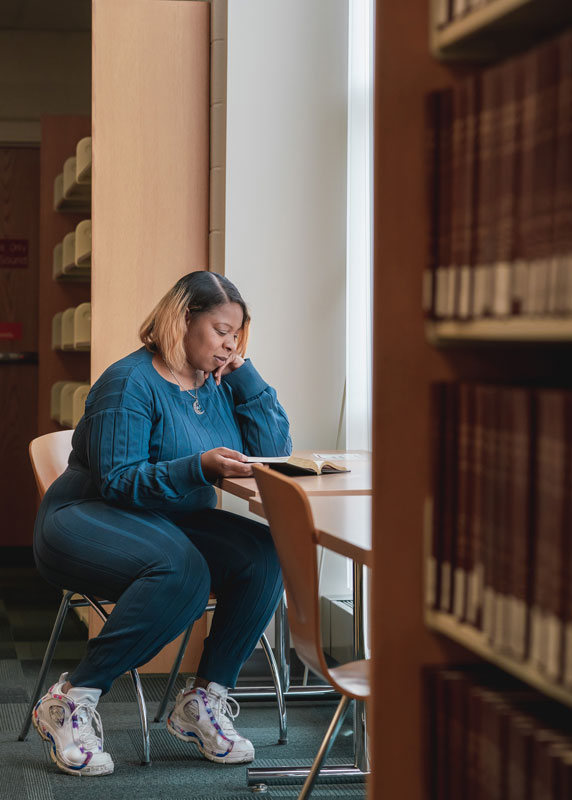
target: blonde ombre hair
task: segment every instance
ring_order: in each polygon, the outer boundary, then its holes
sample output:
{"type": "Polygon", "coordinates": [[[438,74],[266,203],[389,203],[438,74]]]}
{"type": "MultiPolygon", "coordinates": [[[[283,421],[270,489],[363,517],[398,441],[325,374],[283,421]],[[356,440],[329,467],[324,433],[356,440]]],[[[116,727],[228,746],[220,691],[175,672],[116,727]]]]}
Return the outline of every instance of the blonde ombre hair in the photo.
{"type": "Polygon", "coordinates": [[[211,310],[218,306],[233,302],[241,306],[243,313],[243,323],[238,335],[237,348],[238,355],[245,356],[250,320],[247,307],[236,287],[226,277],[216,273],[203,270],[198,270],[183,276],[161,299],[140,327],[139,334],[141,341],[150,352],[159,353],[171,369],[179,371],[184,367],[186,360],[184,338],[187,331],[187,323],[186,312],[199,313],[211,310]]]}

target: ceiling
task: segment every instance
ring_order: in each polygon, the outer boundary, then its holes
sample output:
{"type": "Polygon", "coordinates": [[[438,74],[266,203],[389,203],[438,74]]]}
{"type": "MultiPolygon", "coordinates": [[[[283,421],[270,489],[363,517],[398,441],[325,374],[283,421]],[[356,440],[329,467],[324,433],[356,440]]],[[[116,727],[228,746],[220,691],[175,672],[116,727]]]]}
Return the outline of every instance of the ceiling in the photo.
{"type": "Polygon", "coordinates": [[[16,29],[62,31],[89,31],[91,27],[91,0],[0,0],[0,29],[16,29]]]}

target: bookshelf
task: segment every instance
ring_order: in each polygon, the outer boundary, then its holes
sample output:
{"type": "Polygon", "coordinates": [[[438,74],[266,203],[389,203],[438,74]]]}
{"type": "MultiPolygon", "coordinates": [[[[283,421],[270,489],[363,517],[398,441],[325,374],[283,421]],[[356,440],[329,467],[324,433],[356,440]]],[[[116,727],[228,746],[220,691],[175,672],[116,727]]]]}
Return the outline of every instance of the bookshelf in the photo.
{"type": "MultiPolygon", "coordinates": [[[[431,51],[436,58],[455,61],[494,60],[527,47],[542,38],[556,32],[572,22],[572,7],[568,0],[491,0],[481,3],[444,25],[439,25],[439,18],[443,13],[443,0],[431,0],[431,18],[430,41],[431,51]]],[[[470,4],[465,2],[460,5],[465,7],[470,4]]]]}
{"type": "Polygon", "coordinates": [[[89,379],[90,355],[87,350],[52,348],[52,336],[55,316],[70,308],[76,308],[90,301],[90,271],[85,267],[79,269],[72,265],[75,260],[75,234],[77,226],[89,215],[89,203],[90,183],[82,185],[83,200],[56,208],[53,201],[61,185],[62,197],[64,167],[67,163],[67,185],[74,185],[76,181],[75,163],[78,143],[87,140],[91,131],[91,119],[85,116],[43,116],[42,123],[40,202],[40,240],[39,313],[38,435],[61,429],[63,426],[53,418],[51,404],[52,388],[57,382],[86,383],[89,379]],[[64,272],[64,259],[67,263],[68,272],[64,272]]]}
{"type": "Polygon", "coordinates": [[[569,384],[568,349],[572,327],[569,317],[487,318],[461,322],[456,319],[426,322],[419,301],[434,212],[427,190],[427,149],[425,103],[428,93],[452,88],[456,81],[482,69],[481,60],[496,60],[566,27],[570,3],[492,1],[438,32],[435,22],[436,4],[415,0],[381,0],[376,7],[375,117],[382,122],[376,126],[374,152],[374,334],[373,417],[373,584],[372,589],[373,691],[370,712],[373,773],[369,789],[370,797],[405,797],[412,800],[427,799],[429,733],[425,727],[429,708],[422,677],[427,666],[488,660],[569,708],[570,696],[564,686],[551,683],[527,662],[517,662],[492,649],[477,630],[457,621],[453,615],[427,609],[424,593],[424,523],[427,497],[431,495],[431,467],[430,387],[435,381],[501,383],[525,385],[569,384]],[[522,32],[526,15],[533,12],[532,31],[522,32]],[[487,42],[488,52],[476,45],[487,42]]]}
{"type": "Polygon", "coordinates": [[[542,676],[536,669],[527,662],[519,662],[494,650],[487,642],[482,632],[465,623],[459,621],[446,613],[425,609],[425,622],[431,630],[446,637],[488,662],[493,664],[556,701],[572,708],[572,692],[542,676]]]}

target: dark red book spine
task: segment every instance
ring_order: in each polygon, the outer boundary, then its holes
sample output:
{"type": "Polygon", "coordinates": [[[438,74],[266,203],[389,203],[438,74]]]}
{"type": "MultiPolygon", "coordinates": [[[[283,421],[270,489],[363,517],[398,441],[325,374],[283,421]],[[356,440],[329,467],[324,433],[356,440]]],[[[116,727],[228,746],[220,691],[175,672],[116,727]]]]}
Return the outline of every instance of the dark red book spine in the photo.
{"type": "Polygon", "coordinates": [[[445,429],[444,450],[442,503],[443,505],[441,543],[441,565],[440,610],[449,613],[453,611],[453,578],[456,556],[457,498],[458,400],[458,383],[447,383],[445,390],[445,429]]]}
{"type": "Polygon", "coordinates": [[[458,316],[462,319],[470,319],[473,315],[474,277],[477,227],[476,229],[478,188],[478,149],[479,145],[478,126],[478,119],[480,104],[480,74],[476,73],[463,79],[465,87],[466,106],[464,150],[462,162],[462,184],[464,197],[462,201],[462,213],[460,223],[462,236],[460,253],[461,267],[459,277],[459,289],[458,316]]]}
{"type": "Polygon", "coordinates": [[[563,621],[564,609],[560,607],[563,594],[563,539],[566,522],[564,518],[566,407],[566,395],[561,391],[542,390],[537,393],[537,463],[535,489],[536,502],[533,601],[531,612],[531,662],[553,680],[559,679],[562,659],[563,621]]]}
{"type": "Polygon", "coordinates": [[[512,718],[509,725],[508,738],[507,791],[506,800],[530,800],[532,779],[532,753],[534,728],[530,720],[516,713],[512,718]]]}
{"type": "Polygon", "coordinates": [[[500,70],[500,75],[502,99],[499,129],[498,189],[497,252],[495,265],[493,314],[497,317],[503,317],[513,313],[513,266],[516,259],[516,238],[515,234],[516,208],[520,190],[520,174],[518,152],[519,126],[522,113],[522,83],[519,59],[511,59],[504,63],[500,70]]]}
{"type": "Polygon", "coordinates": [[[430,319],[436,316],[436,291],[437,271],[439,256],[439,217],[440,201],[439,197],[440,177],[439,159],[440,145],[440,109],[441,91],[433,91],[427,95],[425,105],[426,155],[427,185],[427,203],[429,223],[427,261],[423,276],[423,294],[422,303],[425,316],[430,319]]]}
{"type": "Polygon", "coordinates": [[[444,505],[445,488],[444,479],[445,449],[446,400],[446,383],[437,382],[430,385],[430,414],[431,460],[430,468],[431,490],[431,508],[430,539],[426,577],[426,602],[429,608],[439,608],[441,595],[441,576],[444,505]]]}
{"type": "Polygon", "coordinates": [[[483,481],[482,510],[481,514],[483,538],[483,560],[484,574],[482,629],[489,641],[493,642],[495,617],[495,603],[498,592],[497,550],[498,540],[498,469],[499,449],[498,408],[499,388],[488,384],[483,390],[484,398],[484,429],[482,463],[483,481]]]}
{"type": "Polygon", "coordinates": [[[556,258],[556,313],[572,313],[572,28],[560,36],[557,41],[559,52],[559,77],[557,93],[557,114],[555,183],[554,202],[553,250],[556,258]]]}
{"type": "Polygon", "coordinates": [[[438,239],[438,264],[436,274],[436,294],[435,299],[436,317],[441,319],[451,317],[449,302],[451,295],[449,287],[449,279],[452,273],[451,262],[451,232],[452,210],[452,145],[453,123],[453,88],[442,89],[439,105],[439,202],[438,239]]]}
{"type": "Polygon", "coordinates": [[[475,384],[474,389],[473,464],[473,475],[471,497],[469,501],[471,508],[470,544],[471,552],[470,558],[472,566],[468,576],[466,617],[468,622],[476,627],[481,627],[482,623],[483,590],[484,576],[484,533],[483,510],[484,484],[485,480],[483,459],[485,436],[485,399],[486,387],[475,384]]]}
{"type": "Polygon", "coordinates": [[[494,281],[494,266],[497,255],[499,178],[498,174],[501,95],[500,90],[501,85],[499,67],[493,67],[483,71],[481,81],[481,104],[479,116],[479,153],[477,235],[476,262],[474,288],[474,317],[491,316],[493,309],[494,281]]]}
{"type": "Polygon", "coordinates": [[[512,556],[510,566],[509,634],[509,650],[512,657],[523,660],[528,656],[529,621],[529,612],[531,597],[532,531],[533,514],[532,501],[532,471],[534,460],[533,444],[535,440],[533,428],[532,397],[530,390],[521,388],[510,388],[512,415],[511,460],[510,468],[511,476],[508,500],[510,511],[510,533],[512,544],[512,556]]]}
{"type": "Polygon", "coordinates": [[[472,384],[459,384],[458,444],[457,489],[457,522],[456,531],[457,547],[454,577],[453,604],[453,612],[458,619],[462,620],[466,619],[467,607],[468,578],[473,568],[471,534],[472,512],[472,496],[474,448],[474,429],[475,417],[474,388],[472,384]]]}

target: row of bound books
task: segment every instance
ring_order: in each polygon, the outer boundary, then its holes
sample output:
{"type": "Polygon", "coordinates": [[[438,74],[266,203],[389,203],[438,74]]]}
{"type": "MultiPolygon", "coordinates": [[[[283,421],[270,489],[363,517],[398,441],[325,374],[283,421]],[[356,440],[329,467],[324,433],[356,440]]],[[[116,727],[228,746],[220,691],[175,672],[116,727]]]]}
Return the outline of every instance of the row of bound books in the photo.
{"type": "Polygon", "coordinates": [[[528,663],[546,678],[572,689],[572,391],[537,389],[463,383],[437,383],[432,385],[432,539],[428,575],[428,604],[482,631],[489,645],[502,654],[528,663]]]}
{"type": "Polygon", "coordinates": [[[572,314],[572,29],[522,54],[457,80],[452,87],[430,93],[427,99],[428,182],[430,214],[430,230],[428,259],[424,275],[423,307],[427,316],[437,319],[474,319],[515,315],[552,316],[572,314]]]}
{"type": "Polygon", "coordinates": [[[465,16],[478,8],[496,1],[494,0],[436,0],[436,23],[439,28],[445,27],[452,22],[465,16]]]}
{"type": "Polygon", "coordinates": [[[428,677],[431,713],[430,722],[431,773],[430,778],[432,800],[550,800],[569,800],[572,796],[572,718],[570,710],[551,703],[541,695],[515,681],[481,668],[435,670],[428,677]]]}

